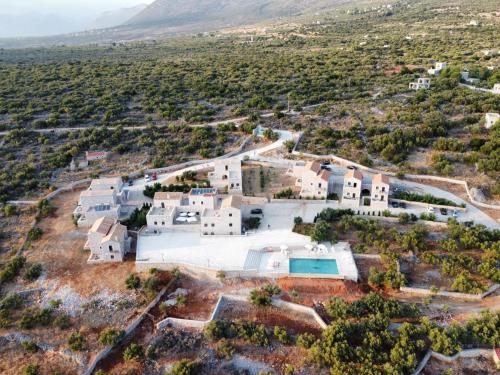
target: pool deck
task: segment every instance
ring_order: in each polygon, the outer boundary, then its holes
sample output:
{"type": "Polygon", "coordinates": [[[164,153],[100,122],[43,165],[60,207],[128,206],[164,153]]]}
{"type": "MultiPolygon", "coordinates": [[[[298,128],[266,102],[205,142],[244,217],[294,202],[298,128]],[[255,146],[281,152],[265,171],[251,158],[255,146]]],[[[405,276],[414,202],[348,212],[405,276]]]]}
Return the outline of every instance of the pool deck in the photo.
{"type": "Polygon", "coordinates": [[[235,272],[240,271],[246,274],[265,277],[293,276],[298,277],[326,277],[343,278],[357,281],[358,275],[357,269],[348,243],[338,243],[332,247],[328,245],[329,252],[325,254],[313,253],[303,247],[311,242],[309,237],[294,233],[286,229],[275,229],[273,230],[260,230],[255,233],[242,236],[201,236],[197,231],[170,231],[159,234],[141,234],[138,239],[136,263],[143,266],[151,263],[156,267],[163,264],[167,265],[171,264],[217,271],[235,272]],[[339,275],[289,274],[289,258],[330,259],[336,259],[339,275]],[[285,244],[289,249],[288,254],[283,253],[279,248],[285,244]]]}

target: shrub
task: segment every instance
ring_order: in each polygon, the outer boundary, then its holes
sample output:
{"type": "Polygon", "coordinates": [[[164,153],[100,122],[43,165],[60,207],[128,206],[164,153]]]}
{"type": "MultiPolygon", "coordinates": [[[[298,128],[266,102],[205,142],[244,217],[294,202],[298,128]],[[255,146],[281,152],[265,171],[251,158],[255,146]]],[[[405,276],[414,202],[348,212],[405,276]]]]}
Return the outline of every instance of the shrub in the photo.
{"type": "Polygon", "coordinates": [[[21,342],[22,347],[28,352],[33,353],[37,352],[39,348],[37,344],[34,341],[28,340],[21,342]]]}
{"type": "Polygon", "coordinates": [[[410,220],[410,215],[408,213],[402,212],[400,214],[399,212],[398,219],[400,224],[407,224],[410,220]]]}
{"type": "Polygon", "coordinates": [[[8,217],[15,215],[17,212],[17,208],[13,205],[8,204],[6,205],[5,206],[3,210],[5,216],[8,217]]]}
{"type": "Polygon", "coordinates": [[[101,332],[99,337],[99,341],[101,345],[114,347],[115,346],[120,342],[123,337],[125,333],[123,330],[119,330],[112,328],[107,328],[101,332]]]}
{"type": "Polygon", "coordinates": [[[276,326],[274,328],[274,336],[281,344],[285,345],[289,345],[291,340],[289,335],[284,327],[276,326]]]}
{"type": "Polygon", "coordinates": [[[262,290],[255,289],[251,291],[250,296],[250,301],[253,305],[258,306],[268,306],[271,304],[272,300],[270,296],[262,291],[262,290]]]}
{"type": "Polygon", "coordinates": [[[303,221],[302,217],[298,216],[294,218],[294,224],[296,225],[300,225],[304,222],[303,221]]]}
{"type": "Polygon", "coordinates": [[[482,284],[472,278],[470,273],[467,271],[462,271],[454,280],[451,286],[452,291],[460,292],[465,293],[469,293],[478,294],[483,292],[485,288],[482,284]]]}
{"type": "Polygon", "coordinates": [[[48,308],[37,311],[37,310],[28,308],[24,311],[18,324],[20,328],[27,329],[31,329],[37,326],[46,326],[50,324],[52,320],[52,309],[48,309],[48,308]]]}
{"type": "Polygon", "coordinates": [[[130,274],[125,281],[125,282],[127,289],[138,289],[140,286],[141,282],[140,278],[136,275],[134,274],[130,274]]]}
{"type": "Polygon", "coordinates": [[[38,365],[30,364],[24,369],[24,375],[38,375],[39,373],[39,369],[40,369],[38,365]]]}
{"type": "Polygon", "coordinates": [[[221,358],[224,358],[228,360],[232,358],[236,350],[236,348],[226,339],[221,339],[217,346],[216,351],[217,355],[221,358]]]}
{"type": "Polygon", "coordinates": [[[266,331],[265,326],[261,324],[257,325],[249,321],[240,319],[232,323],[231,328],[236,333],[238,337],[247,341],[253,344],[263,346],[269,346],[269,340],[266,331]]]}
{"type": "Polygon", "coordinates": [[[209,322],[204,331],[204,333],[205,337],[211,340],[216,341],[220,340],[221,339],[225,336],[225,332],[226,326],[224,322],[219,320],[213,320],[209,322]]]}
{"type": "Polygon", "coordinates": [[[305,332],[307,333],[300,334],[297,338],[296,344],[300,347],[306,349],[308,349],[312,347],[316,340],[316,338],[313,334],[309,333],[305,332]]]}
{"type": "Polygon", "coordinates": [[[344,319],[347,315],[348,307],[348,303],[343,299],[339,297],[333,297],[329,299],[325,305],[325,309],[328,315],[334,319],[344,319]]]}
{"type": "Polygon", "coordinates": [[[383,272],[378,271],[375,267],[370,267],[369,271],[368,284],[373,288],[380,288],[383,286],[385,278],[385,273],[383,272]]]}
{"type": "Polygon", "coordinates": [[[176,305],[181,307],[186,305],[187,299],[186,295],[182,294],[181,294],[176,297],[176,305]]]}
{"type": "Polygon", "coordinates": [[[72,351],[82,351],[86,349],[86,341],[84,336],[80,333],[73,332],[68,339],[68,343],[69,347],[72,351]]]}
{"type": "Polygon", "coordinates": [[[245,220],[245,224],[250,230],[257,229],[258,229],[261,223],[261,219],[258,217],[251,217],[245,220]]]}
{"type": "Polygon", "coordinates": [[[24,301],[22,297],[20,295],[16,294],[9,294],[1,300],[0,301],[0,310],[14,310],[19,308],[23,306],[24,301]]]}
{"type": "Polygon", "coordinates": [[[226,273],[224,271],[220,270],[218,270],[216,275],[217,279],[219,279],[221,282],[225,280],[226,276],[226,273]]]}
{"type": "Polygon", "coordinates": [[[24,278],[29,281],[33,281],[39,278],[42,272],[42,265],[38,263],[34,263],[36,264],[32,264],[26,271],[24,278]]]}
{"type": "Polygon", "coordinates": [[[43,230],[40,228],[36,227],[31,229],[30,230],[28,233],[28,239],[31,241],[35,241],[41,238],[43,234],[43,230]]]}
{"type": "Polygon", "coordinates": [[[194,375],[197,371],[198,365],[194,362],[190,361],[187,359],[182,359],[176,363],[172,369],[169,373],[169,375],[194,375]]]}
{"type": "Polygon", "coordinates": [[[312,241],[321,242],[328,241],[332,239],[332,235],[333,235],[330,225],[326,221],[322,220],[318,220],[315,224],[310,236],[312,241]]]}
{"type": "Polygon", "coordinates": [[[145,356],[143,347],[140,345],[135,343],[131,343],[125,350],[123,354],[123,356],[124,360],[128,361],[135,360],[140,360],[144,359],[144,355],[145,356]]]}
{"type": "Polygon", "coordinates": [[[0,272],[0,283],[3,283],[11,281],[18,275],[21,269],[25,263],[25,258],[21,256],[17,256],[13,258],[7,263],[6,263],[2,270],[0,272]]]}
{"type": "Polygon", "coordinates": [[[70,317],[66,314],[61,314],[55,318],[53,324],[54,326],[59,328],[60,329],[68,329],[71,325],[70,317]]]}

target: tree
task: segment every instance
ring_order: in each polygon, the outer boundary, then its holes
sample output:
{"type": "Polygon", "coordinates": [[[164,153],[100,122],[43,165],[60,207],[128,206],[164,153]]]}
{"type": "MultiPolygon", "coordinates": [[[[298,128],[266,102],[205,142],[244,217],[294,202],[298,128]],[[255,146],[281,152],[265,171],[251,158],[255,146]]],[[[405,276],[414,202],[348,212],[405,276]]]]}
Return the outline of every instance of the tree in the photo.
{"type": "Polygon", "coordinates": [[[131,343],[125,350],[123,354],[123,357],[125,361],[137,360],[141,360],[144,359],[144,348],[140,345],[135,343],[131,343]]]}
{"type": "Polygon", "coordinates": [[[314,241],[319,242],[323,242],[331,240],[333,236],[332,235],[331,227],[330,226],[326,221],[322,220],[318,220],[315,224],[315,225],[311,233],[311,240],[314,241]]]}
{"type": "Polygon", "coordinates": [[[291,340],[289,335],[284,327],[276,326],[274,328],[274,336],[281,344],[285,345],[289,345],[291,340]]]}
{"type": "Polygon", "coordinates": [[[73,332],[68,339],[68,344],[71,350],[74,351],[81,351],[85,350],[87,345],[86,342],[85,337],[80,333],[73,332]]]}
{"type": "Polygon", "coordinates": [[[348,303],[343,299],[339,297],[332,297],[326,302],[325,307],[326,311],[331,318],[335,320],[338,319],[343,319],[347,317],[348,309],[348,303]]]}
{"type": "Polygon", "coordinates": [[[39,278],[42,272],[42,265],[39,263],[34,263],[36,264],[32,264],[26,271],[24,278],[29,281],[33,281],[39,278]]]}
{"type": "Polygon", "coordinates": [[[141,282],[140,277],[134,274],[130,274],[125,281],[125,282],[127,289],[138,289],[140,286],[141,282]]]}
{"type": "Polygon", "coordinates": [[[169,375],[193,375],[195,374],[198,367],[198,365],[194,362],[190,361],[187,359],[182,359],[175,364],[173,368],[169,373],[169,375]]]}
{"type": "Polygon", "coordinates": [[[108,328],[104,329],[100,334],[99,337],[99,341],[101,345],[115,347],[122,339],[124,336],[125,332],[122,330],[118,330],[114,328],[108,328]]]}

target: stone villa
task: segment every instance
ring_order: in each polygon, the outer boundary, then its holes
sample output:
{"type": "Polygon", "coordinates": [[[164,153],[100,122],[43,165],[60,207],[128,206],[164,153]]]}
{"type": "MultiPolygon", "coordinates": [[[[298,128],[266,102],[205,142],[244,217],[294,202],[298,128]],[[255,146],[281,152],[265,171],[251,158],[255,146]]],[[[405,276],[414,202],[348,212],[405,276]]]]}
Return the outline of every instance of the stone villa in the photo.
{"type": "Polygon", "coordinates": [[[88,238],[84,248],[86,249],[90,249],[91,254],[88,260],[89,263],[104,262],[119,262],[123,261],[125,254],[130,250],[130,240],[128,236],[126,227],[110,217],[101,217],[95,221],[88,233],[88,238]]]}
{"type": "Polygon", "coordinates": [[[485,128],[488,129],[490,128],[500,120],[500,114],[496,113],[486,113],[485,116],[485,128]]]}
{"type": "Polygon", "coordinates": [[[236,158],[231,158],[227,159],[218,159],[214,161],[214,171],[209,174],[210,185],[220,189],[226,189],[229,194],[243,194],[242,179],[242,169],[241,160],[236,158]]]}
{"type": "Polygon", "coordinates": [[[292,174],[297,177],[296,186],[301,186],[300,197],[303,198],[327,199],[328,195],[332,193],[332,189],[333,183],[332,174],[329,170],[321,168],[321,164],[318,160],[313,162],[308,162],[305,166],[301,165],[294,166],[292,174]]]}
{"type": "Polygon", "coordinates": [[[120,218],[121,203],[124,199],[123,184],[121,177],[111,177],[92,180],[90,187],[80,194],[78,205],[72,214],[78,218],[77,221],[78,226],[92,226],[96,220],[102,217],[108,217],[117,220],[120,218]]]}
{"type": "Polygon", "coordinates": [[[431,75],[439,75],[442,70],[446,69],[447,65],[447,63],[443,62],[436,62],[434,68],[432,68],[428,69],[428,74],[431,75]]]}

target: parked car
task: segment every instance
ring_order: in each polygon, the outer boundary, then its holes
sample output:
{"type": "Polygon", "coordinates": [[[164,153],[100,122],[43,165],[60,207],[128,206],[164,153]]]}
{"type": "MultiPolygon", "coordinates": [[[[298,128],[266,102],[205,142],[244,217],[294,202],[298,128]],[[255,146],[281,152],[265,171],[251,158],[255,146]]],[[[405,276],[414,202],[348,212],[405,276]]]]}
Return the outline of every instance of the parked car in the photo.
{"type": "Polygon", "coordinates": [[[407,207],[405,202],[399,202],[399,207],[403,209],[407,209],[405,208],[407,207]]]}
{"type": "Polygon", "coordinates": [[[155,181],[157,180],[157,173],[156,172],[152,174],[152,180],[155,181]]]}
{"type": "Polygon", "coordinates": [[[358,168],[356,166],[352,165],[348,166],[347,165],[347,169],[353,170],[357,170],[358,168]]]}
{"type": "Polygon", "coordinates": [[[147,183],[151,181],[151,178],[147,173],[144,177],[145,182],[147,183]]]}
{"type": "Polygon", "coordinates": [[[399,203],[394,201],[391,203],[391,204],[393,208],[398,208],[399,207],[399,203]]]}
{"type": "Polygon", "coordinates": [[[448,214],[448,212],[446,208],[440,208],[440,211],[441,215],[447,216],[448,214]]]}
{"type": "Polygon", "coordinates": [[[324,160],[320,162],[322,163],[320,164],[325,165],[330,165],[331,164],[330,160],[324,160]]]}
{"type": "Polygon", "coordinates": [[[452,213],[453,218],[457,218],[458,216],[458,212],[455,208],[452,213]]]}
{"type": "Polygon", "coordinates": [[[133,180],[129,180],[128,182],[128,186],[133,186],[133,180]]]}
{"type": "Polygon", "coordinates": [[[431,213],[434,213],[435,212],[435,208],[431,206],[429,206],[428,208],[427,206],[427,211],[431,213]]]}
{"type": "Polygon", "coordinates": [[[252,215],[262,215],[263,213],[262,209],[258,208],[254,209],[252,209],[251,212],[252,215]]]}

